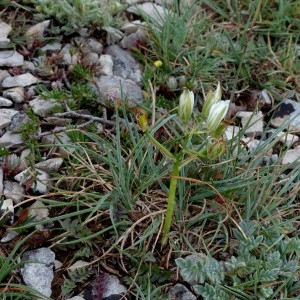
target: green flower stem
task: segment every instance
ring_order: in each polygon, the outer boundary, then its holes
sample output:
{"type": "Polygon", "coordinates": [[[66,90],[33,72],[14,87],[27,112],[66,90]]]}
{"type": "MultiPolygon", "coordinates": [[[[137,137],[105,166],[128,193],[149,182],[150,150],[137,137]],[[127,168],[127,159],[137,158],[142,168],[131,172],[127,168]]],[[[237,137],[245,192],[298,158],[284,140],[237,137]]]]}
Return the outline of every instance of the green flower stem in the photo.
{"type": "Polygon", "coordinates": [[[168,199],[167,209],[165,217],[165,221],[163,229],[162,246],[162,247],[166,246],[166,245],[168,241],[168,235],[170,231],[175,202],[175,198],[177,186],[177,182],[179,174],[180,159],[176,159],[174,163],[171,177],[170,184],[168,199]]]}
{"type": "Polygon", "coordinates": [[[175,160],[176,159],[174,155],[168,150],[160,143],[150,134],[148,130],[146,132],[145,130],[145,135],[150,139],[152,143],[156,146],[169,158],[173,160],[175,160]]]}
{"type": "Polygon", "coordinates": [[[162,244],[163,248],[167,244],[168,240],[168,235],[170,231],[172,220],[175,202],[176,191],[177,187],[177,179],[179,175],[180,163],[182,157],[182,153],[178,153],[176,156],[173,154],[168,150],[151,135],[148,130],[146,132],[145,130],[145,135],[150,139],[152,143],[158,147],[167,157],[173,160],[174,160],[173,168],[171,176],[169,192],[168,199],[167,208],[163,230],[162,244]]]}

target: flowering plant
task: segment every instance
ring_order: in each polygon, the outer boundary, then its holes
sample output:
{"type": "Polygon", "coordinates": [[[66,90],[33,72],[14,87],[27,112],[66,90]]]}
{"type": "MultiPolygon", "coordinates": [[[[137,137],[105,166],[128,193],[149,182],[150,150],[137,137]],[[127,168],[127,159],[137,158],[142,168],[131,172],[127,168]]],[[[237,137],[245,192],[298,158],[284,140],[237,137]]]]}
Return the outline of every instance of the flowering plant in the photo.
{"type": "Polygon", "coordinates": [[[167,157],[173,161],[173,168],[171,176],[167,208],[163,230],[162,245],[166,245],[171,225],[174,207],[178,179],[180,179],[179,175],[181,167],[196,159],[217,159],[226,150],[226,141],[221,138],[226,127],[222,122],[227,115],[230,103],[230,100],[222,101],[221,87],[219,82],[217,88],[213,93],[208,94],[199,117],[193,118],[194,102],[194,93],[186,88],[183,91],[179,98],[178,115],[182,123],[184,129],[182,138],[178,142],[178,151],[174,153],[170,151],[150,134],[147,119],[144,114],[139,116],[138,122],[142,130],[146,135],[160,150],[167,157]],[[200,145],[195,143],[194,136],[201,139],[200,145]]]}

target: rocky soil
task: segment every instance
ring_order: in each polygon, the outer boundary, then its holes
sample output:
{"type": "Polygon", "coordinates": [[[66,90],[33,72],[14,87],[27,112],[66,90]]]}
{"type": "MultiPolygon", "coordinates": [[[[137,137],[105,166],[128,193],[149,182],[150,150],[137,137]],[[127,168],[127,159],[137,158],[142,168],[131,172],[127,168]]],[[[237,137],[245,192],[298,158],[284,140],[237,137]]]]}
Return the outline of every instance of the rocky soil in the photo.
{"type": "MultiPolygon", "coordinates": [[[[2,218],[6,215],[7,230],[1,229],[1,248],[8,249],[10,244],[18,234],[10,226],[20,221],[20,209],[26,207],[28,216],[35,220],[46,220],[49,216],[49,207],[38,200],[33,201],[30,197],[51,193],[52,174],[59,171],[70,151],[66,145],[71,142],[65,131],[71,124],[85,129],[92,123],[97,125],[98,135],[114,125],[113,117],[104,114],[95,116],[94,112],[100,106],[104,111],[114,106],[115,102],[123,97],[130,99],[129,106],[134,107],[143,103],[144,97],[142,79],[143,67],[130,50],[139,43],[147,41],[147,29],[140,15],[142,10],[147,15],[162,21],[167,11],[161,7],[158,0],[156,5],[149,2],[127,1],[130,5],[127,9],[127,16],[131,16],[134,21],[127,20],[121,29],[121,33],[112,33],[109,39],[115,41],[112,45],[102,37],[90,36],[85,29],[70,37],[55,36],[38,43],[42,37],[48,37],[49,20],[28,27],[24,36],[29,40],[21,47],[14,49],[9,48],[11,25],[1,20],[0,54],[0,148],[9,150],[11,154],[3,159],[0,171],[0,191],[3,201],[1,209],[2,218]],[[70,81],[78,64],[93,71],[94,77],[90,82],[90,90],[95,96],[91,104],[72,109],[64,98],[60,103],[55,99],[44,97],[38,92],[42,86],[50,90],[59,87],[70,88],[70,81]],[[37,162],[30,161],[32,151],[20,130],[31,120],[25,112],[30,108],[37,120],[35,132],[31,137],[38,145],[52,145],[43,155],[42,160],[37,162]],[[134,3],[140,3],[138,11],[134,3]],[[31,40],[32,35],[37,39],[31,40]],[[32,180],[34,175],[36,180],[32,180]]],[[[268,120],[266,112],[274,107],[273,99],[266,90],[255,91],[255,101],[259,102],[259,109],[254,111],[233,104],[231,108],[231,117],[237,119],[241,126],[229,126],[226,132],[226,138],[229,139],[243,131],[242,142],[249,151],[253,151],[264,142],[266,121],[270,122],[272,128],[270,134],[276,133],[279,143],[290,148],[279,161],[278,150],[271,151],[261,164],[270,164],[276,162],[294,169],[300,165],[300,104],[290,99],[283,99],[272,119],[268,120]],[[290,125],[288,132],[277,130],[284,122],[290,125]]],[[[22,261],[37,260],[42,264],[27,263],[21,268],[20,273],[23,282],[49,298],[52,293],[52,283],[54,272],[62,267],[62,262],[56,259],[56,252],[42,245],[23,253],[22,261]]],[[[126,288],[115,275],[105,273],[104,277],[111,289],[104,294],[102,299],[117,299],[109,295],[126,293],[126,288]]],[[[169,292],[173,299],[197,299],[183,284],[174,284],[169,292]]],[[[68,300],[91,299],[84,293],[68,300]]],[[[76,268],[86,262],[78,261],[69,268],[76,268]]],[[[52,226],[46,222],[44,226],[52,226]]],[[[40,228],[41,232],[48,228],[40,228]]]]}

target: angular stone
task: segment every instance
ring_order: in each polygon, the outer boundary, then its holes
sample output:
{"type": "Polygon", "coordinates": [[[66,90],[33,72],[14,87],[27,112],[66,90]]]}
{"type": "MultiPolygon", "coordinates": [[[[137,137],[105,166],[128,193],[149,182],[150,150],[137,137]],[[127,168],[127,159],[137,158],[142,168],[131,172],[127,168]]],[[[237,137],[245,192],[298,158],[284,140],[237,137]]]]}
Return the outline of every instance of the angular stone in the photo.
{"type": "Polygon", "coordinates": [[[24,87],[16,87],[4,91],[3,93],[3,97],[5,97],[12,100],[12,101],[16,103],[20,103],[24,102],[25,95],[24,94],[24,87]]]}
{"type": "Polygon", "coordinates": [[[184,285],[180,284],[176,284],[174,287],[170,288],[169,293],[169,294],[171,297],[171,299],[178,300],[196,300],[197,298],[194,294],[189,291],[184,285]]]}
{"type": "Polygon", "coordinates": [[[137,83],[141,81],[142,76],[142,72],[140,66],[140,65],[130,53],[119,46],[117,45],[111,45],[113,46],[109,46],[106,50],[106,54],[111,55],[111,56],[113,60],[113,75],[121,77],[125,79],[130,79],[137,83]]]}
{"type": "Polygon", "coordinates": [[[124,24],[121,28],[121,30],[125,32],[126,35],[128,35],[137,31],[139,27],[137,26],[142,24],[143,23],[139,20],[136,21],[130,22],[124,24]]]}
{"type": "Polygon", "coordinates": [[[29,181],[30,183],[30,188],[34,191],[36,191],[42,194],[47,194],[48,192],[49,186],[51,186],[51,180],[50,175],[46,172],[42,170],[38,169],[33,170],[29,168],[28,168],[15,176],[14,179],[24,185],[26,185],[29,181]],[[33,181],[31,180],[34,179],[33,181]]]}
{"type": "Polygon", "coordinates": [[[11,32],[12,28],[10,25],[4,22],[0,22],[0,37],[7,37],[10,32],[11,32]]]}
{"type": "Polygon", "coordinates": [[[13,224],[14,220],[14,208],[12,199],[7,199],[5,200],[4,200],[1,207],[0,208],[0,220],[4,218],[6,218],[6,223],[9,225],[13,224]]]}
{"type": "Polygon", "coordinates": [[[159,25],[163,25],[164,20],[167,14],[168,14],[168,10],[159,5],[148,2],[144,3],[128,7],[127,10],[128,12],[133,13],[142,17],[145,15],[147,17],[158,23],[159,25]]]}
{"type": "Polygon", "coordinates": [[[263,115],[261,111],[257,113],[249,112],[245,111],[241,111],[237,113],[237,116],[241,118],[241,121],[243,128],[247,128],[245,130],[245,135],[249,137],[256,137],[261,135],[263,131],[263,125],[264,127],[263,119],[263,115]]]}
{"type": "Polygon", "coordinates": [[[18,111],[11,109],[0,109],[0,129],[2,129],[8,126],[11,122],[13,118],[18,112],[18,111]]]}
{"type": "Polygon", "coordinates": [[[101,55],[99,61],[101,70],[101,74],[104,75],[109,76],[113,76],[113,66],[114,64],[111,56],[106,54],[107,55],[101,55]]]}
{"type": "Polygon", "coordinates": [[[13,103],[12,101],[7,99],[0,96],[0,107],[8,107],[12,105],[13,103]]]}
{"type": "Polygon", "coordinates": [[[82,60],[83,64],[87,65],[98,66],[99,64],[99,58],[98,54],[94,53],[90,52],[92,53],[87,53],[82,60]]]}
{"type": "Polygon", "coordinates": [[[292,130],[294,134],[295,133],[300,133],[300,103],[297,102],[289,99],[285,99],[278,108],[275,112],[274,116],[271,120],[271,125],[277,128],[277,127],[284,126],[284,128],[288,127],[289,124],[291,126],[290,130],[292,130]]]}
{"type": "Polygon", "coordinates": [[[20,87],[18,86],[24,87],[29,86],[31,85],[39,82],[39,79],[34,76],[30,73],[26,73],[24,74],[5,78],[2,83],[2,87],[6,88],[13,87],[20,87]]]}
{"type": "Polygon", "coordinates": [[[136,106],[136,104],[141,104],[143,101],[143,96],[141,88],[137,84],[130,80],[126,80],[120,77],[116,76],[102,76],[95,79],[97,87],[97,90],[94,86],[96,92],[100,91],[100,99],[99,101],[110,104],[113,106],[115,101],[118,101],[123,98],[129,100],[128,104],[132,106],[136,106]]]}
{"type": "Polygon", "coordinates": [[[293,149],[286,151],[286,152],[282,158],[282,164],[285,165],[290,165],[288,166],[290,169],[294,169],[300,166],[300,145],[293,149]]]}
{"type": "Polygon", "coordinates": [[[27,44],[28,48],[31,48],[35,39],[39,39],[43,38],[45,30],[49,26],[50,22],[50,20],[45,20],[45,21],[38,23],[28,28],[24,35],[24,36],[28,38],[27,40],[28,40],[27,44]]]}
{"type": "Polygon", "coordinates": [[[144,29],[140,28],[139,27],[137,31],[126,36],[119,42],[120,46],[125,49],[131,49],[137,47],[138,43],[141,42],[146,41],[147,39],[146,31],[144,29]]]}
{"type": "Polygon", "coordinates": [[[89,38],[81,36],[73,38],[73,43],[74,41],[75,45],[79,47],[81,52],[84,54],[87,54],[92,52],[97,54],[100,55],[102,54],[103,49],[103,45],[93,38],[89,38]]]}
{"type": "Polygon", "coordinates": [[[10,131],[6,131],[2,137],[0,139],[0,147],[9,147],[7,148],[15,147],[23,143],[23,140],[21,134],[17,133],[14,133],[10,131]]]}
{"type": "MultiPolygon", "coordinates": [[[[280,139],[278,140],[286,146],[286,147],[290,147],[294,144],[299,141],[299,137],[296,135],[288,133],[283,131],[276,134],[276,136],[280,139]]],[[[274,135],[275,130],[273,129],[272,129],[267,132],[274,135]]]]}
{"type": "Polygon", "coordinates": [[[247,137],[245,137],[241,139],[244,144],[247,145],[248,150],[249,148],[250,153],[256,151],[257,147],[262,143],[260,140],[254,139],[247,137]]]}
{"type": "Polygon", "coordinates": [[[35,221],[40,221],[45,219],[48,218],[49,212],[49,210],[44,203],[38,200],[28,207],[29,216],[34,217],[35,221]]]}
{"type": "Polygon", "coordinates": [[[17,131],[22,125],[26,123],[30,120],[27,114],[23,111],[19,111],[16,115],[14,115],[11,121],[11,122],[7,128],[7,130],[12,131],[17,131]]]}
{"type": "Polygon", "coordinates": [[[261,92],[261,97],[263,104],[264,107],[270,107],[273,103],[274,102],[272,98],[271,98],[269,93],[268,90],[264,89],[261,92]]]}
{"type": "Polygon", "coordinates": [[[240,129],[238,126],[228,126],[225,131],[224,134],[225,135],[227,140],[230,140],[239,135],[240,129]]]}
{"type": "Polygon", "coordinates": [[[52,292],[51,288],[51,284],[54,277],[53,270],[55,259],[55,253],[50,250],[51,249],[45,248],[40,248],[32,251],[28,251],[23,254],[22,259],[23,262],[32,261],[25,263],[24,267],[21,268],[21,274],[25,283],[25,284],[38,291],[46,297],[50,297],[52,292]]]}
{"type": "MultiPolygon", "coordinates": [[[[11,77],[11,75],[5,70],[0,70],[0,84],[2,84],[3,80],[7,77],[11,77]]],[[[4,94],[3,92],[3,96],[6,97],[4,94]]]]}
{"type": "Polygon", "coordinates": [[[55,42],[51,43],[47,43],[45,46],[41,47],[41,51],[45,52],[47,51],[51,52],[60,51],[62,47],[62,44],[58,42],[55,42]]]}
{"type": "Polygon", "coordinates": [[[18,234],[16,231],[7,230],[4,234],[3,237],[0,241],[1,243],[5,243],[10,241],[14,239],[17,235],[18,237],[19,232],[18,234]]]}
{"type": "Polygon", "coordinates": [[[41,117],[46,117],[50,114],[54,107],[58,105],[58,102],[54,99],[43,100],[38,97],[28,103],[30,107],[31,107],[35,114],[41,117]]]}
{"type": "Polygon", "coordinates": [[[103,293],[103,298],[105,298],[114,295],[119,295],[126,294],[127,292],[127,290],[125,286],[121,284],[119,279],[116,276],[105,273],[106,288],[104,292],[103,293]]]}
{"type": "Polygon", "coordinates": [[[36,164],[35,163],[35,167],[49,173],[53,172],[57,172],[61,166],[63,162],[63,159],[61,158],[53,158],[40,162],[36,164]]]}
{"type": "Polygon", "coordinates": [[[24,187],[22,187],[19,183],[11,181],[4,181],[4,189],[3,193],[7,199],[12,199],[12,200],[14,204],[18,204],[24,200],[25,196],[24,197],[25,192],[24,187]]]}
{"type": "Polygon", "coordinates": [[[62,60],[61,58],[60,62],[66,65],[76,64],[78,60],[79,56],[78,52],[72,53],[75,52],[71,49],[73,49],[73,45],[72,47],[71,44],[66,44],[61,50],[59,53],[63,55],[62,60]]]}
{"type": "Polygon", "coordinates": [[[0,51],[0,66],[12,67],[17,66],[22,66],[24,63],[24,58],[22,55],[15,51],[8,50],[6,51],[0,51]]]}

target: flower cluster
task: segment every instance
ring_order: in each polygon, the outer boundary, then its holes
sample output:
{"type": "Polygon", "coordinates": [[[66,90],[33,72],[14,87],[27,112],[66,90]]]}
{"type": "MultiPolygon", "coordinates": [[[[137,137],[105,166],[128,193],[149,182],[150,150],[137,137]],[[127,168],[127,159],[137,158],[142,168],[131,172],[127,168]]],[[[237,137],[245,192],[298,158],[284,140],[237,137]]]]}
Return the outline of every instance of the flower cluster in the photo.
{"type": "MultiPolygon", "coordinates": [[[[224,100],[226,101],[221,100],[221,87],[219,82],[216,91],[207,95],[205,102],[203,106],[202,113],[201,115],[206,122],[206,127],[208,131],[211,136],[215,136],[217,131],[218,133],[219,131],[222,121],[226,116],[229,108],[230,102],[229,100],[224,100]]],[[[179,103],[179,116],[181,120],[185,123],[191,119],[194,105],[194,96],[193,92],[188,90],[189,89],[185,89],[180,96],[179,103]]]]}

